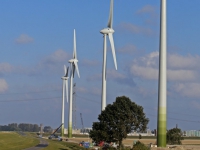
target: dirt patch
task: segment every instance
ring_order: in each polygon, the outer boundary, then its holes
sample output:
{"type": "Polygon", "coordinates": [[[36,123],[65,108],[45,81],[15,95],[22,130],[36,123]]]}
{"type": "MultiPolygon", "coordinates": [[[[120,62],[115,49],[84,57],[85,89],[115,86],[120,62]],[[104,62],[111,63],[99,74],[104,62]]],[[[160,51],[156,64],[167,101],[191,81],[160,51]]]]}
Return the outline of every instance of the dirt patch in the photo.
{"type": "MultiPolygon", "coordinates": [[[[171,145],[167,146],[170,148],[162,148],[152,147],[151,150],[200,150],[200,140],[183,140],[182,143],[182,145],[171,145]]],[[[128,139],[123,140],[123,144],[126,146],[128,146],[132,147],[133,143],[137,141],[139,141],[145,144],[150,144],[150,143],[154,144],[156,143],[156,139],[130,139],[126,138],[128,139]]],[[[92,140],[88,138],[71,138],[67,141],[72,142],[78,143],[82,141],[88,142],[92,142],[92,140]]]]}
{"type": "Polygon", "coordinates": [[[200,150],[200,146],[185,146],[181,145],[183,146],[170,146],[167,148],[160,148],[152,147],[151,150],[200,150]]]}

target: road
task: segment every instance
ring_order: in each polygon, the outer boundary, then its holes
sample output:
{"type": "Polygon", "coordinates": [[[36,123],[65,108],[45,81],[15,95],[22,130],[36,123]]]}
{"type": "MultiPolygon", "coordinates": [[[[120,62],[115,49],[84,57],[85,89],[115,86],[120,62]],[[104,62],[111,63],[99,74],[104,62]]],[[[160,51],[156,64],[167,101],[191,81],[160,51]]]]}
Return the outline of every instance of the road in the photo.
{"type": "Polygon", "coordinates": [[[34,147],[28,148],[23,150],[39,150],[43,148],[48,146],[48,142],[45,140],[41,138],[40,139],[40,144],[39,144],[34,147]]]}

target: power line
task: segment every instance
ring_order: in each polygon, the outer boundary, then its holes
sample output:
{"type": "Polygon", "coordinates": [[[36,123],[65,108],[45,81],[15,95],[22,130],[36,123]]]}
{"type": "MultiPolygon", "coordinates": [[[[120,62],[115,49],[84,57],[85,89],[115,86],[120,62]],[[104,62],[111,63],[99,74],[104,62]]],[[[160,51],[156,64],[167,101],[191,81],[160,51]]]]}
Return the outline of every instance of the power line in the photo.
{"type": "MultiPolygon", "coordinates": [[[[167,119],[174,120],[182,121],[187,122],[200,123],[200,121],[187,120],[183,119],[179,119],[175,118],[167,117],[167,119]]],[[[157,117],[157,116],[151,114],[147,114],[150,116],[157,117]]]]}
{"type": "Polygon", "coordinates": [[[4,100],[0,101],[1,102],[15,102],[28,101],[32,101],[43,100],[50,99],[61,98],[63,97],[52,97],[48,98],[43,98],[31,99],[17,100],[4,100]]]}
{"type": "MultiPolygon", "coordinates": [[[[200,123],[200,121],[196,121],[188,120],[180,119],[168,117],[167,118],[171,120],[175,120],[187,122],[200,123]]],[[[85,98],[81,96],[76,96],[79,97],[85,100],[97,103],[101,103],[99,102],[85,98]]],[[[152,116],[157,117],[157,116],[149,114],[146,114],[152,116]]],[[[170,112],[173,113],[175,112],[170,112]]],[[[192,116],[191,114],[190,116],[192,116]]],[[[151,110],[152,110],[152,109],[151,108],[151,110]]],[[[177,114],[178,114],[178,113],[177,112],[177,114]]],[[[181,113],[180,112],[180,114],[181,114],[181,113]]],[[[185,114],[184,113],[184,115],[185,115],[185,114]]]]}
{"type": "MultiPolygon", "coordinates": [[[[200,121],[195,121],[189,120],[179,119],[168,117],[167,116],[168,119],[181,121],[190,122],[196,123],[200,123],[200,121]]],[[[93,100],[92,100],[79,96],[76,97],[79,97],[85,100],[97,103],[101,103],[93,100]]],[[[152,116],[157,117],[157,116],[149,114],[148,115],[152,116]]],[[[189,115],[192,116],[196,116],[194,115],[189,115]]],[[[178,113],[176,114],[180,114],[182,113],[178,113]]],[[[170,113],[175,113],[173,112],[172,112],[170,113]]],[[[186,115],[185,113],[184,115],[186,115]]],[[[149,109],[150,109],[150,108],[149,107],[149,109]]],[[[152,109],[151,108],[151,110],[152,110],[152,109]]]]}
{"type": "Polygon", "coordinates": [[[0,94],[1,95],[8,95],[21,94],[25,94],[38,93],[48,92],[57,91],[61,91],[59,90],[51,90],[49,91],[39,91],[35,92],[21,93],[10,93],[0,94]]]}
{"type": "MultiPolygon", "coordinates": [[[[182,113],[175,112],[167,111],[169,113],[177,114],[190,116],[199,117],[200,117],[200,115],[194,115],[182,113]]],[[[157,109],[153,109],[151,108],[145,107],[145,109],[148,109],[157,111],[157,109]]]]}
{"type": "MultiPolygon", "coordinates": [[[[61,97],[50,97],[48,98],[43,98],[29,99],[25,99],[11,100],[1,100],[0,102],[15,102],[26,101],[30,101],[41,100],[52,99],[59,98],[63,98],[61,97]]],[[[99,102],[85,98],[81,96],[75,95],[78,97],[84,100],[93,102],[97,103],[101,103],[99,102]]]]}
{"type": "MultiPolygon", "coordinates": [[[[58,98],[62,98],[60,97],[51,97],[49,98],[42,98],[32,99],[16,100],[4,100],[0,101],[1,102],[13,102],[28,101],[32,101],[36,100],[36,101],[40,100],[53,99],[58,98]]],[[[49,92],[56,91],[61,91],[59,90],[50,90],[48,91],[40,91],[36,92],[20,93],[14,93],[0,94],[1,95],[7,95],[20,94],[24,94],[39,93],[49,92]]],[[[89,101],[94,103],[98,103],[98,104],[101,102],[96,101],[80,96],[76,94],[76,96],[84,100],[89,101]]],[[[184,113],[172,112],[168,111],[168,113],[178,114],[181,115],[193,116],[200,117],[199,115],[186,114],[184,113]]],[[[148,109],[157,111],[157,110],[150,108],[145,107],[144,109],[148,109]]]]}
{"type": "MultiPolygon", "coordinates": [[[[43,98],[31,99],[17,100],[4,100],[0,101],[1,102],[15,102],[28,101],[26,102],[30,101],[34,101],[45,100],[49,99],[47,100],[57,99],[57,98],[61,99],[63,97],[50,97],[48,98],[43,98]]],[[[175,118],[167,117],[168,119],[173,120],[182,121],[187,122],[200,123],[200,121],[187,120],[183,119],[179,119],[175,118]]],[[[87,98],[77,95],[75,95],[78,97],[83,99],[84,100],[91,101],[89,102],[101,103],[90,99],[88,99],[87,98]]],[[[155,115],[149,114],[147,114],[145,115],[149,115],[154,117],[158,117],[155,115]]]]}
{"type": "Polygon", "coordinates": [[[96,103],[100,103],[100,102],[89,99],[78,95],[75,95],[78,97],[83,99],[84,100],[96,103]]]}
{"type": "MultiPolygon", "coordinates": [[[[168,111],[168,113],[178,114],[182,115],[195,116],[193,117],[197,116],[195,117],[200,117],[199,115],[186,114],[184,113],[172,112],[168,111]]],[[[77,95],[77,97],[82,98],[84,100],[96,103],[100,103],[100,102],[89,99],[81,96],[77,95]]],[[[155,109],[150,108],[146,108],[146,107],[143,109],[148,109],[153,110],[155,109]]],[[[157,110],[158,109],[155,110],[156,112],[157,110]]]]}

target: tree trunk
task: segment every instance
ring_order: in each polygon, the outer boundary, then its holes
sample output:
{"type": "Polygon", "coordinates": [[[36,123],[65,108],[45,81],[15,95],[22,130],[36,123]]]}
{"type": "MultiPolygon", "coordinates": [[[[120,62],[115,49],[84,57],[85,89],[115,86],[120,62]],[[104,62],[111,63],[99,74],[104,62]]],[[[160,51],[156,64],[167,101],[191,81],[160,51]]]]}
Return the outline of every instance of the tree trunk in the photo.
{"type": "Polygon", "coordinates": [[[121,150],[122,144],[122,140],[120,140],[119,143],[119,150],[121,150]]]}

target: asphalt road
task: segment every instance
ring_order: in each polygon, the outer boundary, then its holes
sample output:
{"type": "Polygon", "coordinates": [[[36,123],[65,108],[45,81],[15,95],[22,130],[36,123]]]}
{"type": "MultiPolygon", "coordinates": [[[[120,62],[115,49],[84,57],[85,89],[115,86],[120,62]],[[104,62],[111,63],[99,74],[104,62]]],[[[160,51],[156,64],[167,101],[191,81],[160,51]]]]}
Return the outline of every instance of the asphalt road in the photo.
{"type": "Polygon", "coordinates": [[[39,150],[43,148],[48,146],[48,142],[45,140],[41,138],[40,139],[40,144],[37,145],[37,146],[25,149],[23,150],[39,150]]]}

